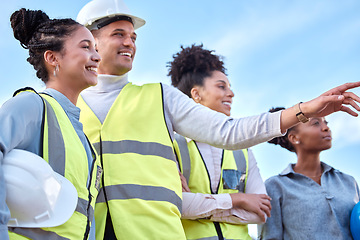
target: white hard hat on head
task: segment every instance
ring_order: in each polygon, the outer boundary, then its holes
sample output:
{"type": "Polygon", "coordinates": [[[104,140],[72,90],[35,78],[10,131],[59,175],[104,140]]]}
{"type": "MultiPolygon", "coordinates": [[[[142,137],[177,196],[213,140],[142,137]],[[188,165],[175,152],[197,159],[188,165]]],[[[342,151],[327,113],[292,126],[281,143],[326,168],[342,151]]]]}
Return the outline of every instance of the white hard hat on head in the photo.
{"type": "Polygon", "coordinates": [[[126,18],[132,22],[135,30],[137,29],[145,24],[145,20],[130,14],[129,10],[123,1],[124,0],[92,0],[83,7],[78,14],[76,21],[78,22],[86,27],[90,30],[98,29],[112,22],[120,20],[126,20],[126,18]]]}
{"type": "Polygon", "coordinates": [[[26,227],[31,228],[48,227],[52,227],[60,225],[66,222],[73,214],[77,205],[78,200],[77,191],[70,181],[54,171],[46,161],[36,154],[24,150],[14,149],[4,156],[2,165],[6,187],[6,203],[10,210],[11,216],[7,226],[14,227],[26,227]]]}

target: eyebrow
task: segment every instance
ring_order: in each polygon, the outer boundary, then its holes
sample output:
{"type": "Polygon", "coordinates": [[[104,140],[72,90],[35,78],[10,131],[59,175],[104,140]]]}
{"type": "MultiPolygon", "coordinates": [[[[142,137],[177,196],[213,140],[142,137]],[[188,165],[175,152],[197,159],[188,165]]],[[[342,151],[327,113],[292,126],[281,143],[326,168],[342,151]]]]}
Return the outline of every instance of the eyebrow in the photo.
{"type": "Polygon", "coordinates": [[[91,41],[87,39],[84,39],[80,41],[80,43],[84,42],[91,43],[91,41]]]}
{"type": "MultiPolygon", "coordinates": [[[[217,79],[217,82],[221,82],[227,85],[226,81],[224,80],[219,79],[218,81],[217,79]]],[[[229,85],[230,86],[231,86],[230,82],[229,85]]]]}
{"type": "MultiPolygon", "coordinates": [[[[111,32],[126,32],[126,30],[124,29],[119,28],[121,29],[115,29],[111,32]]],[[[130,33],[136,36],[138,35],[134,32],[130,33]]]]}

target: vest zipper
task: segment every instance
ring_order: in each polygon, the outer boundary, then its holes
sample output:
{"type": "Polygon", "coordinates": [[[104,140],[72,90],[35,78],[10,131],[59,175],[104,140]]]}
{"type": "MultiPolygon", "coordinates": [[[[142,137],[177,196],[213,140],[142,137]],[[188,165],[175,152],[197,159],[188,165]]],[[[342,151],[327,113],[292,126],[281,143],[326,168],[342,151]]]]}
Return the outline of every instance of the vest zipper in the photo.
{"type": "MultiPolygon", "coordinates": [[[[207,172],[209,180],[209,185],[211,194],[218,194],[219,186],[221,181],[219,181],[219,185],[217,187],[216,193],[215,191],[214,193],[211,187],[211,180],[209,172],[206,165],[203,157],[195,141],[194,142],[198,152],[199,153],[202,160],[204,164],[204,166],[207,172]]],[[[224,239],[220,225],[220,223],[218,222],[213,222],[219,240],[224,240],[224,239]]],[[[224,154],[224,149],[222,152],[221,166],[221,170],[222,169],[224,154]]]]}
{"type": "MultiPolygon", "coordinates": [[[[214,224],[218,237],[219,240],[224,240],[224,237],[222,232],[221,227],[219,222],[214,222],[214,224]]],[[[221,168],[221,170],[223,166],[224,154],[224,150],[222,150],[221,168]]],[[[220,179],[219,184],[217,187],[216,194],[218,194],[220,184],[221,180],[220,179]]],[[[211,185],[211,180],[210,182],[210,187],[211,185]]],[[[209,175],[209,179],[210,181],[210,177],[209,175]]]]}

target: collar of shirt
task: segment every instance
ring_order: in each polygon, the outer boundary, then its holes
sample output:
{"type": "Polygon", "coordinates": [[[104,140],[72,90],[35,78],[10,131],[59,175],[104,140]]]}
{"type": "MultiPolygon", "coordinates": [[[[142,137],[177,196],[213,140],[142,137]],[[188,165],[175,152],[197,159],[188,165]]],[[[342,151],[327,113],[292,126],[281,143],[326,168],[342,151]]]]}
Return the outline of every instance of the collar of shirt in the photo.
{"type": "Polygon", "coordinates": [[[51,88],[48,88],[43,91],[43,92],[48,94],[54,98],[62,107],[69,117],[76,118],[74,119],[79,120],[80,114],[80,109],[73,104],[67,97],[60,92],[56,90],[51,88]]]}
{"type": "MultiPolygon", "coordinates": [[[[291,163],[278,175],[283,176],[287,176],[291,174],[298,174],[293,170],[293,166],[296,165],[291,163]]],[[[323,162],[321,162],[322,167],[324,170],[323,174],[330,171],[335,170],[334,168],[330,166],[323,162]]]]}
{"type": "Polygon", "coordinates": [[[102,74],[98,75],[98,81],[97,85],[88,88],[83,91],[101,92],[103,93],[105,92],[109,92],[116,91],[123,88],[128,82],[128,74],[120,75],[105,75],[102,74]]]}

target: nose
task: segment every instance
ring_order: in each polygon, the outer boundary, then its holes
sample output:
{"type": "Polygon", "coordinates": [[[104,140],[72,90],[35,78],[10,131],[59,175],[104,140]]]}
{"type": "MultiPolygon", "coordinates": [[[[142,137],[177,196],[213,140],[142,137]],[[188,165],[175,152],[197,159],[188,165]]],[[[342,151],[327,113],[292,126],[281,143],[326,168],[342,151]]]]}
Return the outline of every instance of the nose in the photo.
{"type": "Polygon", "coordinates": [[[135,47],[135,43],[132,38],[131,36],[126,36],[126,39],[125,37],[123,44],[125,45],[123,46],[135,47]]]}
{"type": "Polygon", "coordinates": [[[330,130],[329,126],[325,123],[322,123],[322,130],[326,132],[330,131],[330,130]]]}
{"type": "Polygon", "coordinates": [[[232,98],[234,97],[234,93],[229,87],[228,92],[228,96],[232,98]]]}
{"type": "Polygon", "coordinates": [[[97,51],[94,51],[94,55],[93,53],[91,60],[98,63],[101,61],[101,58],[97,51]]]}

